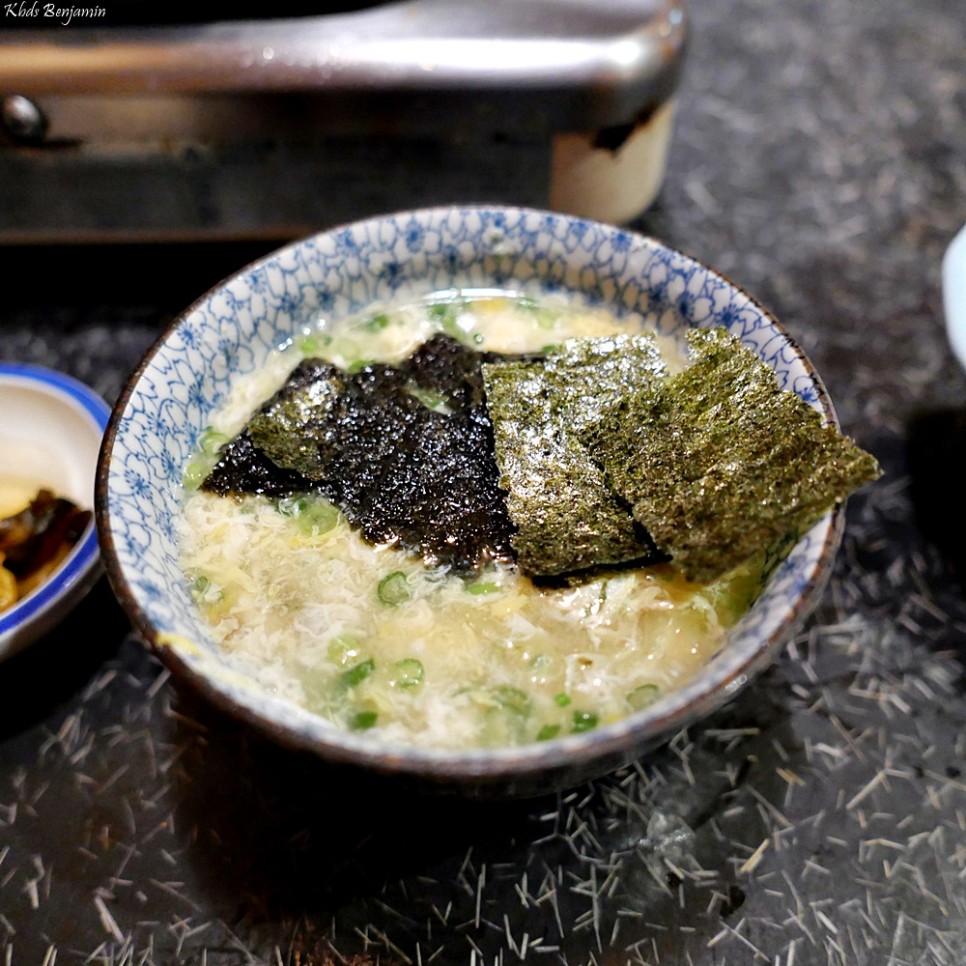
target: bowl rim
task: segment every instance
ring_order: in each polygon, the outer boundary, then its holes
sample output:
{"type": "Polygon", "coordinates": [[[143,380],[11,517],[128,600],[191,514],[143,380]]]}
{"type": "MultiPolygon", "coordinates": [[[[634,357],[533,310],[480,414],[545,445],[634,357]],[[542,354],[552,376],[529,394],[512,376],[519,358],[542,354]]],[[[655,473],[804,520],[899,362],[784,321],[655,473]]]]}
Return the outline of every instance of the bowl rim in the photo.
{"type": "MultiPolygon", "coordinates": [[[[0,613],[0,660],[20,649],[23,645],[10,646],[16,630],[42,618],[59,601],[74,590],[100,561],[96,521],[93,514],[81,538],[53,573],[37,587],[14,605],[0,613]]],[[[88,385],[65,373],[32,363],[0,361],[0,383],[24,387],[59,399],[91,420],[103,436],[110,419],[111,408],[105,400],[88,385]]]]}
{"type": "MultiPolygon", "coordinates": [[[[649,708],[584,733],[524,745],[459,751],[380,744],[335,728],[323,738],[292,723],[271,718],[225,692],[161,637],[133,592],[116,555],[109,510],[108,486],[113,448],[124,412],[140,381],[168,340],[198,309],[231,282],[325,236],[354,228],[407,217],[424,218],[456,212],[463,216],[477,212],[528,214],[593,225],[632,237],[655,250],[678,256],[720,281],[744,299],[783,340],[809,378],[825,423],[840,428],[834,405],[815,366],[777,317],[739,283],[688,251],[645,232],[563,213],[525,206],[479,203],[431,206],[383,213],[341,223],[292,241],[238,268],[205,291],[166,326],[129,376],[116,402],[103,439],[96,480],[95,513],[104,564],[111,586],[138,633],[171,672],[223,712],[292,749],[313,753],[332,763],[363,767],[376,773],[413,779],[422,787],[450,790],[454,781],[464,791],[485,793],[489,787],[516,788],[519,794],[540,794],[539,790],[565,787],[547,783],[547,773],[564,773],[599,763],[593,773],[600,775],[624,765],[688,725],[730,702],[792,637],[817,604],[827,584],[844,529],[846,500],[829,511],[812,529],[821,532],[821,543],[806,583],[776,626],[724,674],[707,681],[705,673],[715,659],[685,685],[667,694],[649,708]]],[[[274,709],[285,703],[272,699],[274,709]]]]}

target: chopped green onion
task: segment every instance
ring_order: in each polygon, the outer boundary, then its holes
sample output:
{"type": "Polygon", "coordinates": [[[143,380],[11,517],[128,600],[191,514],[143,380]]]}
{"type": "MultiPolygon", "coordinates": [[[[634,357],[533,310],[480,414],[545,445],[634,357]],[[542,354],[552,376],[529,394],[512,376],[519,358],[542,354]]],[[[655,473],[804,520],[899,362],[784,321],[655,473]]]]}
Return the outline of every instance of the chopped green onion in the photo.
{"type": "Polygon", "coordinates": [[[203,432],[199,441],[201,452],[208,456],[212,457],[217,456],[221,449],[230,441],[230,437],[227,435],[209,428],[203,432]]]}
{"type": "Polygon", "coordinates": [[[286,497],[278,500],[276,508],[280,515],[288,517],[298,516],[307,501],[305,497],[286,497]]]}
{"type": "Polygon", "coordinates": [[[497,592],[501,589],[498,583],[479,581],[465,586],[468,593],[476,595],[483,595],[497,592]]]}
{"type": "Polygon", "coordinates": [[[182,484],[186,489],[195,490],[202,484],[214,465],[214,459],[203,454],[198,454],[189,461],[182,476],[182,484]]]}
{"type": "Polygon", "coordinates": [[[571,697],[565,693],[559,693],[553,697],[554,702],[560,707],[565,707],[571,703],[571,697]]]}
{"type": "Polygon", "coordinates": [[[346,666],[350,660],[358,656],[361,642],[356,638],[349,635],[338,635],[330,640],[327,647],[327,656],[329,660],[341,666],[346,666]]]}
{"type": "Polygon", "coordinates": [[[375,668],[375,662],[371,659],[367,659],[353,666],[344,672],[341,679],[346,686],[351,687],[355,687],[371,675],[375,668]]]}
{"type": "Polygon", "coordinates": [[[389,606],[396,606],[411,598],[411,593],[406,575],[401,571],[396,571],[381,579],[377,588],[377,594],[380,601],[389,606]]]}
{"type": "Polygon", "coordinates": [[[661,692],[657,685],[649,683],[640,686],[628,694],[626,697],[627,702],[632,709],[636,711],[644,708],[653,703],[661,692]]]}
{"type": "Polygon", "coordinates": [[[329,345],[332,341],[331,336],[325,335],[319,336],[311,335],[307,335],[297,339],[296,344],[300,353],[305,356],[312,356],[318,354],[323,347],[329,345]]]}
{"type": "Polygon", "coordinates": [[[376,313],[369,318],[363,326],[367,331],[376,332],[385,329],[390,323],[390,317],[385,313],[376,313]]]}
{"type": "Polygon", "coordinates": [[[530,698],[524,691],[511,686],[499,686],[493,690],[493,695],[500,707],[515,714],[526,715],[530,712],[530,698]]]}
{"type": "Polygon", "coordinates": [[[222,591],[216,584],[212,583],[206,575],[200,574],[194,580],[191,586],[190,592],[193,599],[202,603],[213,603],[221,600],[223,596],[222,591]]]}
{"type": "Polygon", "coordinates": [[[536,740],[539,741],[545,741],[556,737],[560,730],[560,724],[544,724],[537,733],[536,740]]]}
{"type": "Polygon", "coordinates": [[[347,370],[351,375],[359,372],[371,365],[375,364],[375,360],[369,359],[359,359],[350,363],[347,370]]]}
{"type": "Polygon", "coordinates": [[[394,663],[395,674],[389,683],[393,686],[407,688],[414,687],[422,683],[424,676],[424,665],[416,658],[406,658],[394,663]]]}
{"type": "Polygon", "coordinates": [[[456,301],[430,303],[428,313],[431,320],[438,324],[441,329],[449,336],[459,341],[465,340],[467,334],[458,326],[458,315],[463,303],[456,301]]]}
{"type": "Polygon", "coordinates": [[[454,303],[447,301],[431,303],[428,307],[428,316],[434,321],[442,324],[446,319],[454,317],[454,303]]]}
{"type": "Polygon", "coordinates": [[[310,501],[309,505],[299,518],[299,522],[302,529],[311,534],[317,534],[326,533],[334,529],[340,518],[340,512],[336,506],[321,498],[310,501]]]}
{"type": "Polygon", "coordinates": [[[598,716],[592,712],[578,711],[573,712],[573,718],[572,731],[576,733],[588,731],[596,727],[598,723],[598,716]]]}
{"type": "Polygon", "coordinates": [[[377,722],[378,716],[375,711],[368,710],[358,712],[352,716],[348,725],[354,730],[364,730],[373,727],[377,722]]]}
{"type": "Polygon", "coordinates": [[[336,526],[340,518],[340,511],[335,505],[321,497],[303,497],[282,498],[276,504],[278,512],[283,516],[295,518],[301,531],[309,535],[327,533],[336,526]]]}
{"type": "Polygon", "coordinates": [[[407,385],[406,389],[407,393],[418,400],[426,408],[436,412],[449,413],[449,407],[447,399],[442,395],[426,389],[413,383],[407,385]]]}

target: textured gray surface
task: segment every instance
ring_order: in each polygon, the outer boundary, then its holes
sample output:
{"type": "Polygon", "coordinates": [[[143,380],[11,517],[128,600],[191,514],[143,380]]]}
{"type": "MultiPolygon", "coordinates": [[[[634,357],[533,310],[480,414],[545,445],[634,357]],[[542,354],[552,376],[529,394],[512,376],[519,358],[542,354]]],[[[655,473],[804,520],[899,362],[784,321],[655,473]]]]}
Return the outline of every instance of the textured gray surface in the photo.
{"type": "MultiPolygon", "coordinates": [[[[846,430],[881,459],[886,476],[850,501],[845,542],[823,604],[775,666],[727,708],[628,770],[556,798],[491,805],[411,799],[319,766],[241,731],[176,687],[132,634],[103,580],[66,625],[0,669],[0,963],[342,963],[357,954],[382,963],[752,964],[958,964],[966,962],[966,549],[966,520],[958,465],[966,448],[966,379],[946,347],[939,283],[940,256],[966,215],[966,21],[959,1],[709,0],[691,5],[694,29],[668,178],[659,202],[637,225],[717,266],[775,311],[822,372],[846,430]]],[[[110,398],[168,317],[254,252],[230,249],[0,253],[9,296],[0,308],[0,357],[52,364],[80,377],[110,398]],[[26,289],[27,269],[56,265],[71,279],[26,289]]]]}

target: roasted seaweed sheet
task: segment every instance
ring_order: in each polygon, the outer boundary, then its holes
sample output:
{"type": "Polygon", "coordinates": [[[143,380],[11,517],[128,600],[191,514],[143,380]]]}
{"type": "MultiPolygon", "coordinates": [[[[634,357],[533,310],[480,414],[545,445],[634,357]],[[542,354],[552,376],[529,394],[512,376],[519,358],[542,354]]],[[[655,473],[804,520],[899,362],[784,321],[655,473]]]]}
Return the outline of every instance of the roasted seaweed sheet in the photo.
{"type": "Polygon", "coordinates": [[[831,426],[794,393],[780,389],[773,371],[725,330],[696,330],[688,334],[692,362],[680,372],[669,374],[655,340],[647,334],[570,340],[539,358],[477,352],[442,332],[397,365],[373,364],[351,373],[321,359],[306,359],[225,450],[202,487],[219,494],[258,493],[274,498],[313,490],[334,501],[370,542],[390,543],[461,572],[472,572],[488,560],[515,561],[530,577],[554,579],[605,568],[672,560],[690,579],[710,582],[748,558],[807,528],[834,505],[881,473],[876,460],[831,426]]]}
{"type": "Polygon", "coordinates": [[[495,363],[503,357],[475,351],[439,333],[397,366],[374,364],[352,373],[319,359],[302,360],[284,386],[251,419],[243,432],[227,446],[202,488],[222,494],[253,492],[274,496],[314,490],[332,500],[371,543],[390,543],[422,556],[429,565],[445,565],[469,573],[488,560],[512,561],[511,524],[498,480],[491,425],[486,409],[481,372],[483,362],[495,363]]]}
{"type": "Polygon", "coordinates": [[[509,513],[516,529],[512,542],[521,571],[532,575],[555,576],[602,566],[651,562],[662,558],[644,528],[635,520],[626,502],[610,488],[601,469],[580,439],[580,430],[598,420],[637,386],[667,374],[656,343],[650,336],[621,336],[610,338],[570,340],[537,362],[482,366],[487,403],[494,427],[494,441],[509,513]]]}
{"type": "Polygon", "coordinates": [[[713,580],[757,551],[765,550],[790,533],[801,533],[851,492],[881,475],[877,460],[832,426],[824,426],[818,413],[793,392],[782,390],[771,368],[724,330],[696,330],[688,334],[693,363],[671,378],[644,383],[581,432],[582,439],[606,473],[608,482],[631,507],[636,518],[687,577],[699,581],[713,580]]]}

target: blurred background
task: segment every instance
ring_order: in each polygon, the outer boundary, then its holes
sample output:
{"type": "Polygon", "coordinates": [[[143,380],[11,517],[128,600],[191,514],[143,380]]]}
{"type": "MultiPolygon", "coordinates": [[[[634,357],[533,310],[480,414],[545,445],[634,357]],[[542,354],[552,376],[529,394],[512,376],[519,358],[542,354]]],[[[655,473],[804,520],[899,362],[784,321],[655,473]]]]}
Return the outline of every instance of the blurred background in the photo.
{"type": "Polygon", "coordinates": [[[0,669],[0,948],[9,964],[48,963],[381,963],[914,964],[966,962],[966,701],[962,673],[966,632],[966,534],[959,467],[966,444],[966,379],[946,340],[940,273],[943,252],[966,218],[966,20],[960,0],[691,0],[685,43],[677,4],[640,2],[357,3],[338,9],[279,3],[241,23],[186,4],[86,3],[103,14],[73,15],[67,27],[0,7],[0,273],[0,359],[42,363],[74,374],[112,403],[140,357],[173,318],[216,282],[288,240],[345,220],[402,207],[456,201],[499,201],[565,208],[658,236],[726,273],[774,312],[822,373],[844,429],[883,463],[884,479],[849,501],[846,540],[824,603],[759,686],[639,765],[562,797],[492,806],[375,798],[363,786],[260,743],[178,692],[133,635],[103,581],[70,622],[0,669]]]}

